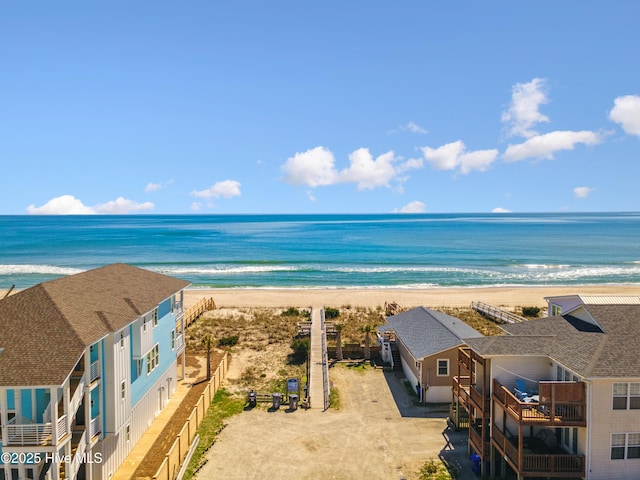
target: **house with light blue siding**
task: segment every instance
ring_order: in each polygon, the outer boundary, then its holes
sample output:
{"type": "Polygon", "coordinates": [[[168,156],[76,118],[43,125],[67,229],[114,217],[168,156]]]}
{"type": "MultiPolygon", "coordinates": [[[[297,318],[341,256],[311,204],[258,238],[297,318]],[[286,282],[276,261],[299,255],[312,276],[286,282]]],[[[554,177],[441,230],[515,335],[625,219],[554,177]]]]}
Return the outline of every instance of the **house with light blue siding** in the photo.
{"type": "Polygon", "coordinates": [[[189,282],[124,264],[114,264],[36,285],[0,300],[0,480],[18,479],[107,479],[115,472],[175,391],[179,372],[184,372],[183,293],[189,282]]]}

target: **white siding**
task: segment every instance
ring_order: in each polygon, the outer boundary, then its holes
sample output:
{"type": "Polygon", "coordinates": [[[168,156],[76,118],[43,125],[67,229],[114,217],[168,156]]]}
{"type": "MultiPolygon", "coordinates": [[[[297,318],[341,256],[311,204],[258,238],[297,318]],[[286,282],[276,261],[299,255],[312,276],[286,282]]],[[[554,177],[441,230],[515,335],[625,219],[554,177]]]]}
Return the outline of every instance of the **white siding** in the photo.
{"type": "Polygon", "coordinates": [[[541,380],[555,380],[553,366],[551,360],[546,357],[520,356],[501,356],[499,357],[492,357],[490,377],[496,379],[505,386],[511,390],[514,388],[516,379],[524,379],[529,388],[534,383],[541,380]]]}
{"type": "Polygon", "coordinates": [[[120,430],[123,424],[129,420],[131,400],[130,359],[130,340],[129,329],[126,328],[111,335],[105,339],[105,377],[104,392],[106,403],[106,433],[114,433],[120,430]],[[125,386],[124,397],[123,399],[121,386],[123,382],[125,386]]]}
{"type": "MultiPolygon", "coordinates": [[[[590,400],[589,405],[588,429],[591,442],[587,459],[587,469],[590,479],[597,480],[624,479],[640,479],[640,459],[620,460],[610,460],[611,433],[617,433],[640,432],[640,410],[612,410],[612,392],[614,380],[595,380],[588,383],[590,400]]],[[[640,382],[640,378],[634,379],[622,379],[617,381],[640,382]]]]}
{"type": "Polygon", "coordinates": [[[110,434],[97,444],[96,451],[103,453],[103,463],[93,465],[93,472],[94,478],[103,479],[108,479],[110,474],[114,474],[130,452],[151,424],[158,412],[159,398],[159,390],[163,396],[164,407],[175,391],[176,385],[176,363],[174,362],[171,366],[130,411],[130,415],[125,420],[115,434],[110,434]],[[126,425],[130,426],[129,442],[126,441],[126,425]],[[171,386],[167,392],[167,385],[171,386]],[[171,379],[168,384],[167,379],[171,379]]]}
{"type": "Polygon", "coordinates": [[[441,386],[433,386],[428,388],[424,394],[424,402],[429,403],[451,403],[451,387],[441,386]]]}

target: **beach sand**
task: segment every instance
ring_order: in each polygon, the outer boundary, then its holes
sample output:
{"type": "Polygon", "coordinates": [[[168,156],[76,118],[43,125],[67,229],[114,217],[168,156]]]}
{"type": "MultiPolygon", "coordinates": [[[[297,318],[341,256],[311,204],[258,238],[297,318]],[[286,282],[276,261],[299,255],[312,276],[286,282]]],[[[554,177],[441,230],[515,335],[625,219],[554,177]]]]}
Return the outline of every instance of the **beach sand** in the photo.
{"type": "Polygon", "coordinates": [[[235,289],[187,289],[185,293],[185,308],[188,308],[202,298],[213,298],[218,307],[291,307],[304,308],[314,306],[336,307],[351,306],[375,308],[384,306],[385,302],[394,302],[405,308],[423,306],[432,308],[443,307],[468,307],[472,301],[481,301],[495,306],[511,308],[519,306],[531,306],[546,307],[545,297],[576,294],[589,295],[640,295],[640,285],[596,285],[590,286],[501,287],[406,289],[380,288],[357,289],[359,288],[327,289],[322,288],[258,289],[243,288],[235,289]]]}

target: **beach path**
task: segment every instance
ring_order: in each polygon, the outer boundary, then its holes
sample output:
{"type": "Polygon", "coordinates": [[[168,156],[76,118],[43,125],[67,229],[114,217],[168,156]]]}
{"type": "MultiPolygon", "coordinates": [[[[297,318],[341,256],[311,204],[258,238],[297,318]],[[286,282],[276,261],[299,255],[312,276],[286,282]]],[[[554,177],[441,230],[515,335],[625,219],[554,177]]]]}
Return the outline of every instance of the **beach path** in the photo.
{"type": "Polygon", "coordinates": [[[325,410],[329,407],[324,398],[328,398],[328,393],[325,397],[325,390],[328,384],[328,377],[325,382],[324,375],[328,375],[326,345],[324,341],[324,326],[322,320],[322,313],[323,307],[315,305],[312,309],[311,319],[312,323],[310,341],[310,362],[309,381],[310,389],[309,391],[311,407],[325,410]]]}

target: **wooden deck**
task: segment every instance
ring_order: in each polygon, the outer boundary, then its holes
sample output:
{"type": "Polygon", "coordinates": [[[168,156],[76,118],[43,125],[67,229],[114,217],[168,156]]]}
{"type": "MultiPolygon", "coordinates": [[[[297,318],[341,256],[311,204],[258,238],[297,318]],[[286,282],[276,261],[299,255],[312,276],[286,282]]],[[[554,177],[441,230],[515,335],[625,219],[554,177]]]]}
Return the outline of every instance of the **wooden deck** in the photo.
{"type": "Polygon", "coordinates": [[[471,304],[471,308],[482,314],[491,318],[498,323],[519,323],[527,320],[526,318],[513,313],[479,301],[473,301],[471,304]]]}

